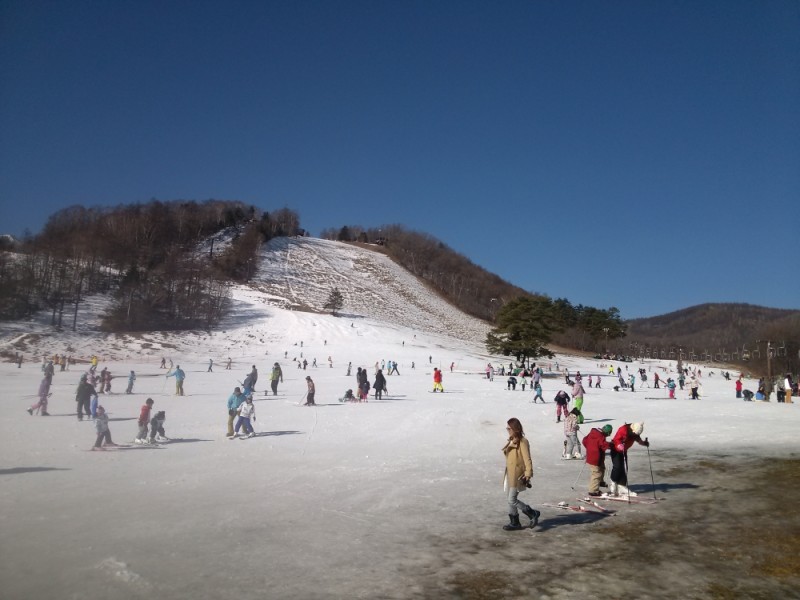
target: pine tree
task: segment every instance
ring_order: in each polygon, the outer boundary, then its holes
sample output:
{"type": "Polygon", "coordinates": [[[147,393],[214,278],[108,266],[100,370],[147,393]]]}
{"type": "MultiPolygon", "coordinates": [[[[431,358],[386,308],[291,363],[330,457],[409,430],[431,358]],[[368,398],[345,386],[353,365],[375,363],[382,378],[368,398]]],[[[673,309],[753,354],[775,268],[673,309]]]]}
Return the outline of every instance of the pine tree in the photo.
{"type": "Polygon", "coordinates": [[[333,315],[336,316],[337,311],[343,307],[344,301],[343,296],[338,288],[334,288],[329,294],[328,299],[323,308],[327,309],[331,309],[333,315]]]}

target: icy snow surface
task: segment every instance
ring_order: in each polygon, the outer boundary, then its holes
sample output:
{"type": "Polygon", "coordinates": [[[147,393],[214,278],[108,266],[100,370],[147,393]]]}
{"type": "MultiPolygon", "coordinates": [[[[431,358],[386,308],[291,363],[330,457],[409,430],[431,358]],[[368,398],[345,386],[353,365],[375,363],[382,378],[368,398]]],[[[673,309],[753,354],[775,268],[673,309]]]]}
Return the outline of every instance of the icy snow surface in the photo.
{"type": "MultiPolygon", "coordinates": [[[[252,285],[233,288],[234,313],[218,330],[208,333],[104,336],[96,331],[102,298],[80,308],[77,333],[52,331],[47,314],[37,322],[0,327],[0,349],[25,353],[23,367],[0,363],[4,409],[0,415],[0,595],[4,598],[449,598],[452,582],[478,568],[468,560],[473,539],[496,539],[482,555],[480,569],[513,569],[511,551],[529,545],[527,569],[548,569],[548,556],[536,556],[541,544],[577,544],[577,526],[547,529],[564,523],[565,513],[543,507],[539,531],[507,533],[499,528],[507,519],[502,483],[505,423],[512,415],[521,419],[532,445],[535,487],[521,497],[534,505],[570,500],[585,490],[588,475],[579,461],[560,461],[564,429],[555,422],[553,397],[564,385],[562,376],[543,379],[545,405],[531,403],[531,391],[507,391],[504,376],[488,382],[481,374],[488,361],[508,364],[508,358],[488,356],[482,344],[488,326],[451,308],[385,256],[365,249],[316,239],[276,240],[263,249],[263,261],[252,285]],[[95,437],[93,423],[75,418],[74,389],[86,363],[55,375],[49,418],[27,416],[41,377],[41,355],[64,352],[85,361],[96,353],[115,376],[112,393],[99,398],[110,414],[114,442],[131,443],[139,410],[147,396],[155,400],[154,410],[166,410],[168,445],[89,452],[95,437]],[[226,439],[227,397],[254,365],[258,366],[256,439],[226,439]],[[372,382],[375,363],[397,360],[400,374],[387,377],[389,394],[381,401],[347,405],[337,401],[348,388],[355,389],[356,367],[367,368],[372,382]],[[173,396],[174,382],[159,365],[162,355],[187,371],[186,397],[173,396]],[[346,297],[341,317],[292,309],[319,311],[335,285],[346,297]],[[278,396],[265,395],[272,363],[278,361],[285,372],[278,396]],[[318,407],[301,407],[309,374],[316,381],[318,407]],[[431,394],[431,367],[443,368],[445,394],[431,394]],[[130,369],[138,375],[133,395],[123,394],[130,369]],[[310,363],[306,370],[296,368],[304,358],[310,363]]],[[[586,389],[584,434],[590,427],[643,420],[657,470],[669,452],[725,453],[731,456],[786,456],[797,446],[798,405],[741,402],[716,368],[703,366],[703,400],[691,402],[684,391],[668,401],[664,390],[613,391],[614,380],[592,359],[561,355],[544,366],[595,376],[602,373],[602,389],[586,389]]],[[[631,486],[650,484],[646,450],[636,445],[631,452],[631,486]]],[[[593,580],[541,592],[539,597],[568,598],[592,589],[593,580]]],[[[621,507],[615,520],[649,517],[655,507],[621,507]]],[[[665,377],[676,367],[671,361],[652,361],[643,365],[665,377]]],[[[588,532],[605,524],[580,525],[588,532]]]]}

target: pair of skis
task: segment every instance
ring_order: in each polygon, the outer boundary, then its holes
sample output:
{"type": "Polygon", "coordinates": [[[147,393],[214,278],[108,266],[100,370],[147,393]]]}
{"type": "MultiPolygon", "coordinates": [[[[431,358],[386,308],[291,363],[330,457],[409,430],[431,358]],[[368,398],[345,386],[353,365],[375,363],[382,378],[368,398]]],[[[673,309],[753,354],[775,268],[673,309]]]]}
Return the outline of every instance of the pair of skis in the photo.
{"type": "Polygon", "coordinates": [[[606,508],[591,499],[585,498],[581,498],[577,500],[583,504],[571,504],[567,502],[560,502],[556,504],[545,503],[542,505],[563,510],[567,510],[589,514],[600,514],[606,516],[613,516],[616,512],[616,511],[606,508]]]}

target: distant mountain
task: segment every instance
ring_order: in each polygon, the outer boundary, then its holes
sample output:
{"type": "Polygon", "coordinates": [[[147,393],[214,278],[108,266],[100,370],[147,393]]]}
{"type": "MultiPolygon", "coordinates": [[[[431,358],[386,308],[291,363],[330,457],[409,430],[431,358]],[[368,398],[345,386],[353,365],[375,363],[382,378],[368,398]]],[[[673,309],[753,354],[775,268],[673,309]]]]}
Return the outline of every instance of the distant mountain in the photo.
{"type": "Polygon", "coordinates": [[[655,348],[683,347],[687,353],[693,351],[699,355],[709,353],[714,356],[718,354],[728,354],[731,360],[735,351],[741,361],[742,354],[766,354],[766,340],[772,340],[772,348],[788,347],[784,354],[790,354],[800,342],[800,310],[777,309],[747,304],[727,303],[709,303],[695,306],[658,316],[627,321],[628,336],[619,342],[628,346],[628,351],[634,351],[636,345],[655,348]]]}

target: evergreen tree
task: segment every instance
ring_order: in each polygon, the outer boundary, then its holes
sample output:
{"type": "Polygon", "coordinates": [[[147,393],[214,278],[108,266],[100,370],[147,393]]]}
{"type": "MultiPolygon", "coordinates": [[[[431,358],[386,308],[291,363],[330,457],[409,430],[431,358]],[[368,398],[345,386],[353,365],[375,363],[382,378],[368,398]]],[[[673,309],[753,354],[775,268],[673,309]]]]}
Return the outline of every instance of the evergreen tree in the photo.
{"type": "Polygon", "coordinates": [[[334,288],[329,294],[328,299],[323,308],[331,310],[333,315],[336,316],[337,311],[343,307],[344,301],[343,296],[338,288],[334,288]]]}
{"type": "Polygon", "coordinates": [[[506,356],[515,356],[518,362],[524,362],[527,358],[552,357],[553,353],[545,346],[550,343],[553,334],[562,330],[561,318],[552,300],[545,297],[520,297],[511,301],[499,310],[496,317],[496,327],[487,336],[486,345],[489,352],[506,356]]]}

